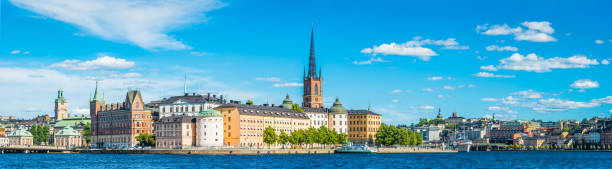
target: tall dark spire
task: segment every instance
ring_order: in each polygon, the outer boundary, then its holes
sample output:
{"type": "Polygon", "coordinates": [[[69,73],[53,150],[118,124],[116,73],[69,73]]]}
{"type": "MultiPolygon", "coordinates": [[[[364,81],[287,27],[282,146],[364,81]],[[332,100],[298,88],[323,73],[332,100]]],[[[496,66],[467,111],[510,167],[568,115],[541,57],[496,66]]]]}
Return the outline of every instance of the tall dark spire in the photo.
{"type": "Polygon", "coordinates": [[[309,64],[308,77],[317,78],[316,64],[315,57],[314,39],[314,23],[311,30],[311,38],[310,51],[309,64]]]}

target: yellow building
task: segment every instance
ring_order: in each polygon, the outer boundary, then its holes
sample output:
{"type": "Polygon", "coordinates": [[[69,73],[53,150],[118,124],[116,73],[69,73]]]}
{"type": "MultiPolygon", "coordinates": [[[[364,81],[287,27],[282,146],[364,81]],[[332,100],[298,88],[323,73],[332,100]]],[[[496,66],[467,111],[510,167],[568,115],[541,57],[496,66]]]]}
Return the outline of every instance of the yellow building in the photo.
{"type": "Polygon", "coordinates": [[[215,109],[220,111],[224,117],[224,145],[238,147],[248,147],[263,148],[267,145],[263,141],[263,132],[265,128],[269,126],[275,129],[277,136],[282,130],[288,134],[297,130],[307,130],[310,126],[310,120],[304,113],[300,113],[292,110],[279,107],[263,106],[250,105],[233,102],[216,108],[215,109]]]}
{"type": "Polygon", "coordinates": [[[381,115],[373,112],[369,110],[348,110],[348,137],[351,142],[358,144],[362,144],[367,142],[369,144],[375,144],[376,135],[381,123],[382,117],[381,115]]]}

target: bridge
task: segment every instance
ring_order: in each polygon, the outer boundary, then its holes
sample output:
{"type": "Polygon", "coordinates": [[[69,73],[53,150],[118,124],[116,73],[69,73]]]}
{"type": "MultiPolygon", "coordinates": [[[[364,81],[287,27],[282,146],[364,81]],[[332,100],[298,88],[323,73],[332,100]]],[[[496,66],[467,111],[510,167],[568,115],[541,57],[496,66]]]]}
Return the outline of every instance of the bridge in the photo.
{"type": "Polygon", "coordinates": [[[0,147],[0,154],[9,153],[61,153],[72,152],[72,149],[69,149],[65,147],[45,146],[25,146],[12,145],[8,146],[0,147]]]}

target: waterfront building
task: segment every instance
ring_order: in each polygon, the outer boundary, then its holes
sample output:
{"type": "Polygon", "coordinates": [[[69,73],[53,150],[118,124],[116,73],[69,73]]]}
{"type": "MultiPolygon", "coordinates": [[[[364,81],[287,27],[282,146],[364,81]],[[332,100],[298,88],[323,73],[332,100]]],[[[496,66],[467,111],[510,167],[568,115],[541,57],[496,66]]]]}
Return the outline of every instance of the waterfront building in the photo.
{"type": "Polygon", "coordinates": [[[310,120],[306,114],[287,109],[280,107],[276,107],[265,105],[261,106],[249,104],[241,104],[236,101],[230,101],[230,103],[215,108],[215,110],[219,110],[224,116],[223,140],[225,146],[242,147],[247,147],[264,148],[266,144],[263,141],[263,132],[265,128],[269,126],[275,129],[276,134],[279,135],[281,130],[289,134],[297,130],[307,130],[310,126],[310,120]]]}
{"type": "Polygon", "coordinates": [[[477,128],[466,132],[467,136],[467,138],[473,141],[473,142],[477,142],[479,143],[483,142],[486,135],[486,129],[481,128],[477,128]]]}
{"type": "Polygon", "coordinates": [[[314,127],[315,128],[319,128],[322,126],[328,127],[329,129],[329,114],[327,109],[325,108],[312,108],[304,107],[303,109],[305,114],[310,118],[310,126],[314,127]]]}
{"type": "Polygon", "coordinates": [[[55,116],[55,121],[59,121],[67,117],[68,116],[67,111],[67,102],[63,95],[63,91],[61,88],[58,90],[57,97],[55,100],[55,110],[54,108],[55,116]]]}
{"type": "Polygon", "coordinates": [[[490,129],[488,132],[489,141],[492,143],[502,143],[509,144],[513,142],[514,138],[513,136],[518,133],[527,133],[523,130],[513,129],[507,129],[495,128],[490,129]]]}
{"type": "Polygon", "coordinates": [[[590,144],[599,144],[601,140],[601,134],[598,132],[590,132],[585,136],[587,137],[586,142],[590,144]]]}
{"type": "Polygon", "coordinates": [[[103,99],[97,95],[98,91],[96,86],[96,94],[92,100],[91,106],[98,106],[96,107],[90,107],[92,118],[92,143],[93,143],[99,146],[120,147],[133,147],[137,145],[135,137],[143,133],[152,134],[152,116],[151,111],[144,108],[144,103],[140,91],[134,90],[128,91],[124,103],[103,104],[103,99]]]}
{"type": "Polygon", "coordinates": [[[53,126],[53,133],[57,133],[58,132],[66,127],[69,127],[77,131],[81,134],[83,134],[83,130],[86,124],[91,123],[91,118],[88,116],[83,115],[81,116],[76,116],[63,118],[61,121],[56,121],[54,125],[53,126]]]}
{"type": "Polygon", "coordinates": [[[9,140],[9,145],[32,146],[30,145],[33,145],[33,136],[30,132],[26,130],[22,127],[19,128],[12,132],[7,136],[9,140]]]}
{"type": "Polygon", "coordinates": [[[198,120],[196,116],[173,115],[171,116],[161,117],[159,121],[155,123],[156,147],[157,148],[178,149],[194,147],[196,146],[196,124],[198,120]]]}
{"type": "Polygon", "coordinates": [[[348,110],[348,135],[349,141],[358,144],[367,143],[371,144],[375,143],[376,135],[381,123],[382,115],[372,112],[369,107],[368,110],[348,110]]]}
{"type": "Polygon", "coordinates": [[[416,130],[418,132],[421,134],[423,142],[439,142],[440,140],[440,133],[441,131],[439,127],[427,126],[423,127],[417,127],[416,130]]]}
{"type": "Polygon", "coordinates": [[[84,145],[85,141],[81,133],[68,126],[66,126],[61,130],[54,135],[54,145],[60,147],[79,147],[83,145],[84,145]]]}
{"type": "Polygon", "coordinates": [[[9,145],[10,142],[8,137],[4,136],[0,136],[0,147],[4,147],[9,145]]]}
{"type": "Polygon", "coordinates": [[[321,70],[319,69],[318,75],[317,73],[316,60],[315,56],[314,39],[314,26],[311,31],[311,39],[308,72],[304,71],[303,80],[303,103],[302,107],[313,108],[323,108],[322,85],[322,81],[321,70]]]}
{"type": "Polygon", "coordinates": [[[333,105],[329,110],[329,128],[341,134],[341,133],[348,134],[347,127],[348,129],[348,112],[342,105],[342,104],[337,97],[336,100],[333,105]]]}
{"type": "Polygon", "coordinates": [[[167,117],[173,115],[188,115],[192,116],[196,115],[203,110],[208,110],[219,106],[224,103],[222,94],[218,99],[216,95],[212,95],[209,93],[206,95],[202,95],[194,93],[190,95],[187,93],[181,96],[174,96],[164,100],[160,101],[159,106],[159,114],[160,118],[163,117],[167,117]]]}
{"type": "Polygon", "coordinates": [[[197,126],[197,141],[196,146],[200,147],[223,146],[223,115],[218,110],[210,109],[208,110],[203,110],[198,114],[202,118],[198,118],[196,128],[197,126]]]}

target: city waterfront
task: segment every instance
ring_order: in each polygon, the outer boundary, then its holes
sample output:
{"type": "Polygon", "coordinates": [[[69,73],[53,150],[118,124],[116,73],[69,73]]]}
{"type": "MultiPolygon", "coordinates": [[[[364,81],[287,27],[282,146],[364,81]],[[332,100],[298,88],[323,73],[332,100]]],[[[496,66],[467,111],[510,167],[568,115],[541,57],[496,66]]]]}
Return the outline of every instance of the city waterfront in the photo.
{"type": "Polygon", "coordinates": [[[327,154],[305,155],[160,155],[140,154],[136,155],[116,154],[0,154],[2,161],[0,168],[609,168],[609,162],[612,158],[612,153],[606,152],[533,152],[499,151],[494,152],[448,153],[378,154],[327,154]]]}

